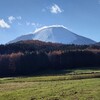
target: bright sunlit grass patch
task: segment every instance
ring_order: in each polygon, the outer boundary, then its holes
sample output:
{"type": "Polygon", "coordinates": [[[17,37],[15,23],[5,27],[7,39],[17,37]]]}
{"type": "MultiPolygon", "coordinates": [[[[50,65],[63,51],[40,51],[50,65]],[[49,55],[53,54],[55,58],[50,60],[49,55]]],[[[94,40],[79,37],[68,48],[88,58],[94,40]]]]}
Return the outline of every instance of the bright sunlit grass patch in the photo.
{"type": "Polygon", "coordinates": [[[73,74],[57,75],[40,76],[26,77],[14,77],[4,78],[0,78],[0,100],[100,100],[100,78],[99,80],[100,75],[99,73],[94,73],[92,69],[92,74],[91,71],[88,71],[88,74],[85,74],[85,71],[86,70],[82,71],[77,70],[75,72],[77,73],[73,74]],[[97,75],[99,76],[97,79],[96,76],[97,75]],[[84,72],[84,74],[82,73],[83,72],[84,72]]]}

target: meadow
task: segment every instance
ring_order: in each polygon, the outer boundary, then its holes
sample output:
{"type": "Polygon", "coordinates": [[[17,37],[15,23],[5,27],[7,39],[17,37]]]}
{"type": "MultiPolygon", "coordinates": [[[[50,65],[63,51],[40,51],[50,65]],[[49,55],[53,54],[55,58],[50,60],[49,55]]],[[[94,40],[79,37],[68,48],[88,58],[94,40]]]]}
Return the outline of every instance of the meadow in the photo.
{"type": "Polygon", "coordinates": [[[79,69],[75,69],[73,70],[64,70],[60,73],[59,71],[55,73],[51,72],[53,73],[46,72],[50,74],[46,74],[44,75],[28,76],[12,77],[8,77],[0,78],[0,100],[100,100],[100,70],[98,69],[79,69]]]}

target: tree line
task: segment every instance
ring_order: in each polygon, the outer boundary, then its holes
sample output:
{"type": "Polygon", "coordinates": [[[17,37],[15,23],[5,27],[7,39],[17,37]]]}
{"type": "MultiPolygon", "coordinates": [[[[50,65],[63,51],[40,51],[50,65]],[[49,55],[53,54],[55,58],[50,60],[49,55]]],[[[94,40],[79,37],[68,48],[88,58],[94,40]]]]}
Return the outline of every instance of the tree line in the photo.
{"type": "Polygon", "coordinates": [[[100,54],[99,50],[100,48],[95,46],[80,45],[68,45],[58,44],[48,43],[37,41],[22,41],[20,42],[14,43],[12,44],[0,45],[0,76],[4,76],[21,75],[26,75],[33,74],[37,72],[40,72],[44,70],[58,70],[76,68],[85,68],[89,67],[93,68],[98,67],[99,69],[100,65],[100,54]],[[95,47],[95,49],[98,49],[98,52],[93,52],[94,48],[95,47]]]}

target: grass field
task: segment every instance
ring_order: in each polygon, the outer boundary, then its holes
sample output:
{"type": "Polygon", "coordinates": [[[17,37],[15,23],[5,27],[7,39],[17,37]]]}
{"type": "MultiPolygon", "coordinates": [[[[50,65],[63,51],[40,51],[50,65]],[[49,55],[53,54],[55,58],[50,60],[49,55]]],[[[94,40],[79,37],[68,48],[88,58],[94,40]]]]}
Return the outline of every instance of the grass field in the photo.
{"type": "Polygon", "coordinates": [[[100,70],[96,70],[90,69],[92,70],[68,70],[63,72],[65,73],[61,74],[54,74],[38,76],[24,77],[14,77],[0,78],[0,100],[100,100],[100,70]]]}

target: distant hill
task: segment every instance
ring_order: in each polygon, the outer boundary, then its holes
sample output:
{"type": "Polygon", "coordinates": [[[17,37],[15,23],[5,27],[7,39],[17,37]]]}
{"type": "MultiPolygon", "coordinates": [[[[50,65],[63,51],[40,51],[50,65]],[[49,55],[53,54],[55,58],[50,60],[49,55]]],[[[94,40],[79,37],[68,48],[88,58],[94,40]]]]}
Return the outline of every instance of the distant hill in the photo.
{"type": "Polygon", "coordinates": [[[13,52],[22,52],[29,51],[27,52],[36,51],[47,52],[48,50],[48,52],[52,51],[56,50],[54,51],[60,50],[64,51],[73,50],[82,50],[87,48],[88,47],[90,46],[88,45],[81,45],[67,44],[56,43],[46,42],[41,41],[37,40],[26,40],[24,41],[20,41],[13,43],[8,44],[1,46],[0,50],[2,54],[3,53],[9,53],[9,54],[13,52]]]}

